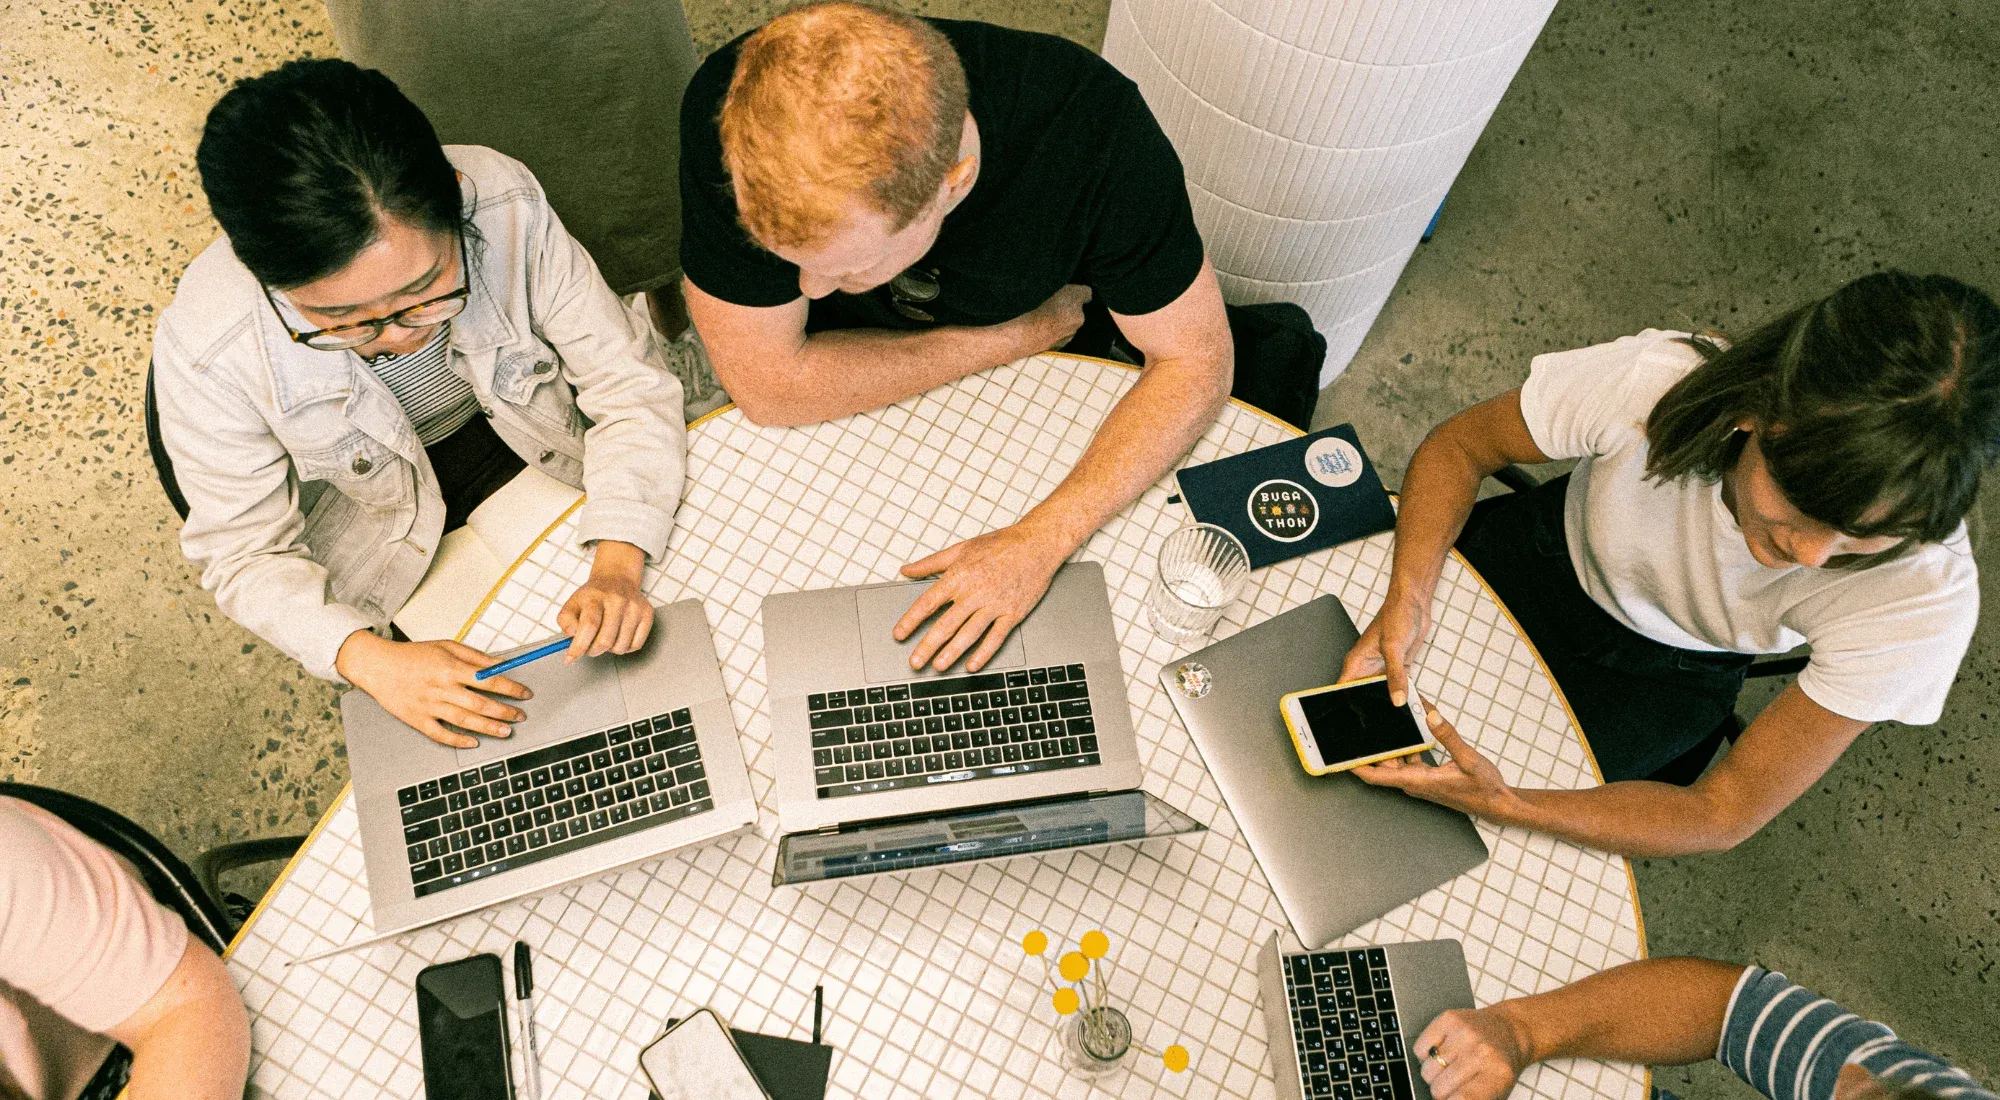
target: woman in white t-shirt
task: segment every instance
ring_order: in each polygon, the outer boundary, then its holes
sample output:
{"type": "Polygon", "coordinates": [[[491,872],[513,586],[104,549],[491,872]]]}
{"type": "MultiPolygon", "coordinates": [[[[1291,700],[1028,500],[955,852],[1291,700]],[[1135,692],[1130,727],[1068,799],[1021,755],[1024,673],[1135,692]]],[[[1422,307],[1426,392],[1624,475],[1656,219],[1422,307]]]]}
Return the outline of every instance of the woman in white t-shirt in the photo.
{"type": "Polygon", "coordinates": [[[1461,412],[1434,429],[1412,459],[1404,484],[1389,599],[1346,658],[1343,679],[1385,672],[1400,695],[1411,654],[1428,632],[1431,599],[1447,552],[1455,543],[1514,615],[1562,688],[1607,784],[1585,791],[1515,789],[1432,710],[1432,723],[1453,761],[1434,767],[1415,761],[1359,769],[1358,776],[1498,822],[1518,824],[1623,855],[1666,855],[1728,849],[1754,833],[1818,779],[1865,728],[1877,721],[1936,722],[1978,617],[1977,575],[1963,520],[2000,445],[2000,309],[1982,292],[1946,277],[1869,275],[1732,343],[1652,330],[1607,344],[1537,357],[1524,386],[1461,412]],[[1750,725],[1719,766],[1700,772],[1724,737],[1735,732],[1734,704],[1752,655],[1785,652],[1809,644],[1808,666],[1750,725]],[[1480,480],[1507,464],[1578,459],[1569,477],[1474,510],[1480,480]]]}

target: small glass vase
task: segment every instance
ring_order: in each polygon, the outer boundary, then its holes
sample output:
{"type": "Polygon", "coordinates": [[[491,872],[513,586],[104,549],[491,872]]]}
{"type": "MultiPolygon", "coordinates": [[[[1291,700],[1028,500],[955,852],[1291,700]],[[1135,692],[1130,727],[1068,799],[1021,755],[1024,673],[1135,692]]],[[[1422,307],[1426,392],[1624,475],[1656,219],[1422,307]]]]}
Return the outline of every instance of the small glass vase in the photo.
{"type": "Polygon", "coordinates": [[[1120,1065],[1133,1046],[1133,1034],[1130,1020],[1121,1010],[1109,1006],[1099,1006],[1072,1013],[1061,1025],[1059,1031],[1065,1067],[1074,1073],[1085,1076],[1096,1076],[1112,1071],[1120,1065]]]}

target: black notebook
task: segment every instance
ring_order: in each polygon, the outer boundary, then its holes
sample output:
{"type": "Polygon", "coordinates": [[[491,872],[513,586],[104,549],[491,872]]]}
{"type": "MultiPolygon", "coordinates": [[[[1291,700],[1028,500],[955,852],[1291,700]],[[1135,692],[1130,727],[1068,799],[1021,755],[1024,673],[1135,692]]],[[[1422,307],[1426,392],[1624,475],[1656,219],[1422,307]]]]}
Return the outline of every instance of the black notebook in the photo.
{"type": "MultiPolygon", "coordinates": [[[[831,1046],[747,1032],[731,1028],[730,1034],[758,1080],[774,1100],[823,1100],[833,1052],[831,1046]]],[[[649,1100],[659,1100],[657,1094],[649,1092],[649,1100]]],[[[670,1028],[675,1021],[670,1019],[666,1023],[670,1028]]]]}
{"type": "Polygon", "coordinates": [[[1253,570],[1395,527],[1395,513],[1376,472],[1351,425],[1343,424],[1296,439],[1180,470],[1176,475],[1181,494],[1195,520],[1226,528],[1243,543],[1253,570]]]}

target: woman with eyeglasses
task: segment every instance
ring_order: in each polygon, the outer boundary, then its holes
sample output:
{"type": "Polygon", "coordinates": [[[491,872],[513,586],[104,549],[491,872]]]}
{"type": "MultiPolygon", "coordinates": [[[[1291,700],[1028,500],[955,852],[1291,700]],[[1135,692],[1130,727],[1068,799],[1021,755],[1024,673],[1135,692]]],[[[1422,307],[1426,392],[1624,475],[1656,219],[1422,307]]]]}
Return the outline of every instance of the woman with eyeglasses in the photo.
{"type": "Polygon", "coordinates": [[[473,684],[488,657],[456,642],[396,640],[388,624],[427,572],[442,535],[527,466],[588,492],[578,518],[580,541],[594,557],[589,581],[567,597],[557,621],[573,639],[568,659],[637,650],[649,634],[653,610],[639,589],[643,565],[663,556],[685,476],[682,392],[649,321],[620,302],[550,208],[536,179],[519,163],[481,146],[441,146],[425,116],[381,73],[328,59],[295,61],[231,88],[209,113],[197,156],[204,191],[224,234],[189,266],[155,333],[154,374],[162,440],[189,508],[181,545],[226,614],[325,678],[351,682],[432,740],[462,748],[478,743],[468,733],[505,737],[524,713],[486,692],[526,700],[528,689],[504,676],[473,684]]]}

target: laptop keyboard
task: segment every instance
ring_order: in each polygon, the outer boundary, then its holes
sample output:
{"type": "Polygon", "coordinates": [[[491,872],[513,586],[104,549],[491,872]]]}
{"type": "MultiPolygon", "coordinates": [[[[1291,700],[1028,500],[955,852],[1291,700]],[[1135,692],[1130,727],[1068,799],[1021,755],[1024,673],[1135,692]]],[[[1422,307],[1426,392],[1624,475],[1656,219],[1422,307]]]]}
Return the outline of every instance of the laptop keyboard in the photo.
{"type": "Polygon", "coordinates": [[[690,712],[686,708],[582,736],[398,790],[412,881],[418,898],[714,808],[690,712]]]}
{"type": "Polygon", "coordinates": [[[1351,951],[1335,950],[1286,957],[1285,978],[1304,1097],[1331,1100],[1414,1100],[1383,949],[1371,948],[1351,951]]]}
{"type": "Polygon", "coordinates": [[[1083,664],[1070,664],[812,694],[808,698],[817,797],[829,798],[1093,765],[1101,763],[1083,664]]]}

